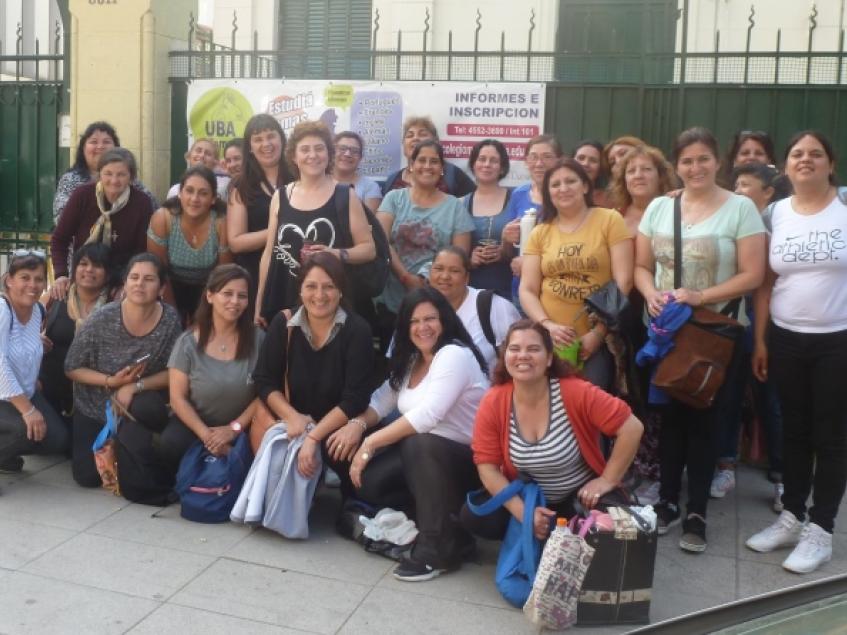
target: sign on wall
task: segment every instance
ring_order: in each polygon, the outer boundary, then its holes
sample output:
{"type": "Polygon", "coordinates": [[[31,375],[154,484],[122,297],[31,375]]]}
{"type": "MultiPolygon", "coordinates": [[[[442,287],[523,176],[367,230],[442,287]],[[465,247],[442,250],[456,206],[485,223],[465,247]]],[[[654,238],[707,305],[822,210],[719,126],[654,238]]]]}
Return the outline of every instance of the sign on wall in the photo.
{"type": "Polygon", "coordinates": [[[330,81],[325,80],[199,80],[191,83],[188,90],[187,111],[189,133],[192,138],[211,137],[222,147],[228,140],[241,135],[248,120],[253,114],[266,113],[275,117],[288,134],[299,121],[321,120],[335,133],[351,129],[363,137],[366,147],[359,170],[361,174],[381,180],[404,165],[402,150],[402,123],[408,116],[430,116],[435,124],[447,158],[467,170],[467,160],[474,143],[485,138],[497,138],[506,145],[512,164],[511,172],[502,183],[513,185],[528,181],[528,176],[524,162],[524,145],[528,139],[543,132],[545,91],[543,84],[526,83],[407,82],[330,81]]]}

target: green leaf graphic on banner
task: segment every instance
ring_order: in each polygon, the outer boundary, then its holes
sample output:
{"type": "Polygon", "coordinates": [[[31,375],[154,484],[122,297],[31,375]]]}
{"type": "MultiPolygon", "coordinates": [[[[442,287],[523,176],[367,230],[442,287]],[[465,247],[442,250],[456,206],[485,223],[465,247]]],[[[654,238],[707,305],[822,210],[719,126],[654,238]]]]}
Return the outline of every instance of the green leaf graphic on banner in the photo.
{"type": "Polygon", "coordinates": [[[189,124],[193,139],[209,138],[216,142],[218,149],[218,156],[222,155],[223,146],[231,139],[242,136],[247,122],[253,114],[253,110],[247,98],[237,90],[227,87],[221,87],[212,89],[204,93],[193,106],[189,116],[189,124]]]}
{"type": "Polygon", "coordinates": [[[324,91],[324,97],[325,105],[329,107],[348,108],[351,106],[354,92],[353,86],[349,85],[328,85],[324,91]]]}

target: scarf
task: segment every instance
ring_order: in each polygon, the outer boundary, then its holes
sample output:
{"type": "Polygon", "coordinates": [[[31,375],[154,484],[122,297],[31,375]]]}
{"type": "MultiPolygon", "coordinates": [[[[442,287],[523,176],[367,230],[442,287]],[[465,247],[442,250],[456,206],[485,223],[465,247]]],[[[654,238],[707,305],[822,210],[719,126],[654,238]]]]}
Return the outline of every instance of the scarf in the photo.
{"type": "MultiPolygon", "coordinates": [[[[84,320],[82,316],[82,304],[77,291],[75,283],[69,288],[66,304],[68,315],[75,325],[75,331],[78,331],[84,320]]],[[[89,315],[108,302],[107,291],[105,287],[98,297],[89,315]]]]}
{"type": "Polygon", "coordinates": [[[89,236],[85,244],[94,243],[101,243],[107,246],[111,246],[112,235],[111,222],[111,217],[125,207],[130,197],[131,189],[129,186],[122,192],[116,201],[111,205],[111,209],[106,210],[108,203],[105,196],[102,183],[98,181],[96,185],[95,194],[100,216],[96,223],[92,227],[89,236]]]}

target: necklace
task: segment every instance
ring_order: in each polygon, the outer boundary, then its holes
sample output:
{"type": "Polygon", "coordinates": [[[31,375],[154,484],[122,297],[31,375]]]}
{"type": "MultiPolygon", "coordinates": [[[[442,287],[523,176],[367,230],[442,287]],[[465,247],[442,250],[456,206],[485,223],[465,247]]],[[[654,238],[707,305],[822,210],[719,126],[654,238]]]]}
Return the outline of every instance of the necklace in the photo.
{"type": "Polygon", "coordinates": [[[578,222],[573,226],[568,226],[566,227],[562,225],[561,219],[557,220],[557,226],[560,231],[566,233],[573,233],[580,229],[590,213],[590,208],[581,212],[581,216],[578,222]]]}

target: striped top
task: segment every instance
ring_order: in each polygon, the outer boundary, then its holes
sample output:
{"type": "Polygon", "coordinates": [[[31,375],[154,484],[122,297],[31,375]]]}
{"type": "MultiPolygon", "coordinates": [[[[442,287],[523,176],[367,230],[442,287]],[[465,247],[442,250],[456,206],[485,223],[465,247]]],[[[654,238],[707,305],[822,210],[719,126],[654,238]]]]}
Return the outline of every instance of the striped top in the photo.
{"type": "Polygon", "coordinates": [[[26,324],[21,324],[7,300],[0,299],[0,400],[8,400],[14,396],[23,395],[30,399],[34,394],[43,352],[43,346],[40,334],[42,318],[41,310],[37,306],[33,307],[32,315],[26,324]]]}
{"type": "Polygon", "coordinates": [[[562,501],[583,484],[596,476],[582,457],[578,443],[563,403],[559,380],[550,378],[550,411],[549,426],[543,437],[532,444],[523,438],[519,430],[513,400],[511,410],[509,436],[509,455],[513,464],[518,471],[527,475],[540,485],[548,504],[562,501]]]}

